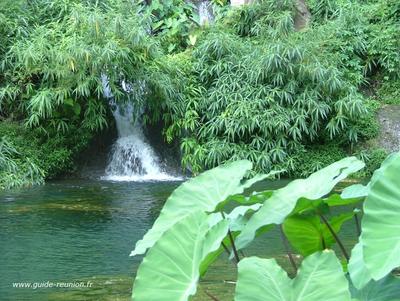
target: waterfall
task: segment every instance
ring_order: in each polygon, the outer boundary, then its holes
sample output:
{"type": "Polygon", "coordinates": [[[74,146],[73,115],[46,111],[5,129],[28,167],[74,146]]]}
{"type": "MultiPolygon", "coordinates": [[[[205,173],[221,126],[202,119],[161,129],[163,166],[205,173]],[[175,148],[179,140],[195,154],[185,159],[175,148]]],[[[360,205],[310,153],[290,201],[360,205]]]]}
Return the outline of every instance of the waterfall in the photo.
{"type": "MultiPolygon", "coordinates": [[[[113,109],[113,113],[116,123],[118,134],[118,138],[113,146],[109,162],[105,172],[103,179],[107,180],[122,181],[158,181],[179,180],[179,178],[174,177],[166,173],[161,166],[161,162],[151,146],[146,139],[139,119],[139,115],[134,109],[133,103],[129,102],[122,104],[118,104],[114,102],[108,83],[107,76],[102,76],[104,91],[104,95],[108,98],[113,109]]],[[[128,90],[126,83],[121,83],[124,90],[128,90]]]]}
{"type": "Polygon", "coordinates": [[[214,19],[213,10],[211,2],[207,0],[201,0],[203,1],[199,1],[197,5],[198,7],[198,12],[200,25],[205,25],[213,23],[214,19]]]}

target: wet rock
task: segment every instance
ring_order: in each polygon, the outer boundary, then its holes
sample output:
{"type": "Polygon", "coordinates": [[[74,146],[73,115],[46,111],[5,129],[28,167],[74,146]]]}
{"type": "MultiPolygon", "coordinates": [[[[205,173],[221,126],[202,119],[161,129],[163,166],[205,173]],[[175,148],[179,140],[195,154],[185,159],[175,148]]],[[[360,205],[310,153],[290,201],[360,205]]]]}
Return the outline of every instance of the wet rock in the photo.
{"type": "Polygon", "coordinates": [[[377,140],[379,146],[389,152],[394,152],[400,150],[400,105],[386,105],[378,111],[378,118],[381,128],[379,136],[377,140]]]}
{"type": "Polygon", "coordinates": [[[304,29],[309,26],[308,25],[311,19],[311,14],[305,0],[296,0],[295,3],[296,12],[294,20],[294,25],[296,30],[299,31],[304,29]]]}

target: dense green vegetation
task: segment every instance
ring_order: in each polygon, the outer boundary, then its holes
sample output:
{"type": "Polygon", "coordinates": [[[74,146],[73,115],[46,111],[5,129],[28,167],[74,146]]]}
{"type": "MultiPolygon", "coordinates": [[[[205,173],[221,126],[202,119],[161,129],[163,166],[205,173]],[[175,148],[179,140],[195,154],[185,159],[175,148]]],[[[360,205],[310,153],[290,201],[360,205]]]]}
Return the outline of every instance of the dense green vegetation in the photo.
{"type": "MultiPolygon", "coordinates": [[[[86,0],[7,0],[0,3],[0,127],[4,137],[9,128],[18,128],[19,134],[32,143],[21,144],[11,130],[5,139],[20,154],[30,159],[41,172],[35,174],[35,182],[42,182],[44,177],[56,177],[70,172],[79,153],[89,146],[92,139],[113,124],[109,103],[104,97],[103,75],[107,77],[111,91],[117,102],[134,102],[137,109],[144,112],[143,123],[160,125],[167,143],[179,143],[182,154],[182,167],[196,173],[228,161],[246,159],[254,163],[256,172],[266,172],[274,168],[283,168],[289,176],[305,176],[349,154],[353,154],[366,161],[369,167],[363,175],[370,175],[384,155],[378,146],[366,147],[365,142],[378,135],[379,127],[374,114],[383,104],[399,103],[400,35],[398,28],[400,20],[400,7],[396,0],[306,1],[311,13],[311,21],[299,28],[296,0],[279,1],[263,0],[237,9],[228,9],[226,1],[212,1],[216,16],[216,24],[200,27],[195,5],[182,0],[134,2],[125,0],[90,1],[86,0]],[[48,163],[35,141],[47,149],[43,153],[56,153],[60,163],[48,163]],[[132,85],[128,92],[122,88],[123,80],[132,85]]],[[[23,171],[27,162],[15,159],[14,163],[23,171]]],[[[10,174],[8,167],[2,169],[2,174],[10,174]]],[[[2,157],[11,156],[4,151],[2,157]]]]}
{"type": "Polygon", "coordinates": [[[192,135],[183,140],[184,161],[198,170],[215,166],[224,161],[245,158],[255,163],[257,170],[268,170],[279,163],[289,170],[296,170],[294,155],[301,152],[307,143],[320,143],[334,138],[338,140],[353,142],[357,141],[358,137],[355,120],[366,113],[361,96],[335,63],[326,60],[330,54],[321,50],[321,44],[326,40],[311,38],[317,35],[313,30],[300,34],[293,29],[293,5],[289,1],[286,7],[276,7],[271,3],[269,8],[265,4],[253,7],[240,13],[239,20],[246,20],[255,15],[251,21],[255,23],[253,30],[258,32],[247,32],[234,17],[221,27],[237,27],[236,31],[211,30],[193,51],[194,60],[192,69],[195,83],[190,84],[199,92],[195,99],[191,94],[182,103],[192,105],[184,110],[185,116],[172,126],[182,127],[192,135]],[[278,10],[283,13],[277,16],[278,10]]]}
{"type": "MultiPolygon", "coordinates": [[[[233,9],[226,0],[211,0],[215,22],[200,24],[196,1],[178,0],[0,0],[0,190],[40,184],[46,180],[65,176],[78,170],[78,158],[116,128],[112,112],[118,104],[131,103],[140,124],[161,134],[165,142],[177,146],[176,154],[181,160],[182,169],[196,176],[179,186],[167,200],[153,226],[136,245],[131,255],[145,255],[137,272],[132,295],[134,301],[189,300],[196,292],[198,282],[222,253],[226,252],[238,271],[235,294],[235,301],[259,300],[288,301],[400,301],[400,224],[400,189],[398,182],[400,171],[400,152],[390,155],[377,143],[381,129],[377,115],[383,107],[400,104],[400,1],[394,0],[261,0],[233,9]],[[280,231],[291,269],[283,270],[274,259],[246,257],[244,249],[258,236],[276,227],[280,231]],[[254,184],[280,175],[298,179],[277,190],[253,191],[254,184]],[[343,223],[354,221],[357,242],[350,253],[340,235],[343,223]],[[338,192],[337,184],[349,177],[372,177],[367,185],[354,184],[338,192]]],[[[219,297],[208,295],[214,301],[219,297]]]]}
{"type": "MultiPolygon", "coordinates": [[[[400,153],[394,153],[386,159],[367,185],[356,184],[345,188],[340,194],[332,192],[337,183],[364,167],[364,163],[354,157],[347,157],[312,174],[306,179],[294,180],[284,187],[273,191],[253,191],[243,194],[244,189],[251,187],[255,182],[270,177],[275,173],[248,178],[252,165],[250,161],[243,160],[220,166],[201,174],[178,187],[167,200],[153,226],[137,244],[131,255],[147,253],[138,270],[132,293],[132,301],[188,300],[196,293],[198,281],[217,258],[226,251],[237,265],[238,271],[235,293],[235,301],[316,301],[320,300],[339,301],[394,301],[400,299],[400,279],[394,270],[400,266],[400,232],[399,226],[400,210],[398,178],[400,173],[400,153]],[[250,244],[256,236],[274,227],[281,227],[283,243],[286,247],[292,268],[289,272],[281,268],[274,259],[263,259],[256,257],[247,257],[240,251],[250,244]],[[355,217],[358,241],[349,255],[339,235],[342,224],[355,217]],[[293,256],[287,241],[296,252],[302,255],[301,263],[293,256]],[[336,256],[331,247],[337,244],[342,256],[336,256]],[[362,209],[353,209],[362,201],[362,209]],[[236,205],[232,211],[232,203],[236,205]]],[[[210,300],[219,300],[217,296],[209,294],[210,300]]]]}
{"type": "Polygon", "coordinates": [[[44,176],[43,172],[29,157],[25,157],[21,155],[14,146],[14,145],[9,142],[6,137],[2,137],[0,144],[0,189],[11,188],[15,186],[20,186],[37,184],[41,184],[44,176]]]}
{"type": "Polygon", "coordinates": [[[310,27],[298,32],[295,27],[296,12],[294,1],[284,1],[277,4],[273,1],[262,1],[227,14],[214,26],[200,33],[194,47],[171,58],[175,64],[181,64],[185,73],[181,80],[188,79],[182,98],[176,98],[173,103],[166,102],[169,110],[166,121],[172,120],[166,132],[167,139],[182,138],[183,163],[195,171],[213,167],[225,161],[245,158],[254,162],[256,170],[266,171],[277,165],[285,168],[291,176],[307,175],[349,153],[357,154],[368,163],[369,167],[365,174],[370,175],[377,166],[375,162],[378,158],[383,159],[379,148],[363,150],[363,142],[375,137],[379,131],[379,125],[375,118],[375,112],[381,105],[395,101],[399,64],[398,24],[399,4],[393,1],[363,2],[355,1],[310,1],[309,5],[313,16],[310,27]]]}
{"type": "MultiPolygon", "coordinates": [[[[98,5],[76,1],[14,1],[13,5],[1,2],[0,11],[6,16],[5,21],[6,29],[1,39],[1,45],[9,46],[2,49],[0,85],[1,132],[20,154],[34,160],[42,172],[36,173],[35,182],[43,182],[43,175],[49,179],[72,171],[74,160],[88,145],[92,137],[102,131],[110,122],[108,104],[104,101],[101,74],[106,74],[113,94],[117,100],[125,97],[119,84],[121,78],[140,77],[144,70],[142,62],[153,58],[153,42],[148,36],[136,15],[137,11],[124,1],[111,1],[106,4],[98,5]],[[25,130],[11,122],[24,123],[25,130]]],[[[9,182],[6,186],[16,186],[18,183],[4,179],[9,182]]]]}
{"type": "Polygon", "coordinates": [[[64,135],[54,130],[44,133],[40,128],[32,129],[28,129],[23,126],[16,123],[6,122],[0,126],[0,136],[2,140],[0,150],[1,171],[0,174],[0,188],[8,188],[43,183],[45,178],[49,179],[58,177],[66,174],[66,171],[72,173],[76,171],[75,161],[79,156],[87,147],[92,135],[88,130],[70,125],[70,130],[75,135],[64,135]]]}

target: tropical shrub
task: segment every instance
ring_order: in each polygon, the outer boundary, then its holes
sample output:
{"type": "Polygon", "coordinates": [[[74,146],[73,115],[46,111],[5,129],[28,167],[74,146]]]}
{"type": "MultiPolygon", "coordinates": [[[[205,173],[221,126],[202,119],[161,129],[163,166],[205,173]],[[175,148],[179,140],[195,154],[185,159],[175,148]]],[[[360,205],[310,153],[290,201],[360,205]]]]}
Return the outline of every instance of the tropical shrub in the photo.
{"type": "MultiPolygon", "coordinates": [[[[400,226],[398,222],[400,215],[400,193],[398,183],[400,172],[400,152],[388,157],[382,165],[374,174],[368,185],[355,184],[344,189],[340,194],[331,192],[337,184],[351,174],[363,168],[364,163],[354,157],[345,158],[314,173],[305,179],[294,180],[286,186],[274,191],[267,191],[243,193],[244,189],[259,181],[272,176],[276,173],[248,178],[253,164],[245,160],[232,162],[203,173],[178,187],[167,200],[158,218],[142,240],[138,241],[132,255],[147,253],[137,273],[133,288],[132,300],[137,301],[187,300],[195,294],[198,281],[221,253],[226,251],[238,265],[238,279],[236,285],[235,300],[280,301],[315,301],[319,300],[342,301],[358,300],[394,301],[400,298],[400,279],[391,272],[400,266],[400,226]],[[269,230],[275,226],[283,227],[283,238],[288,240],[293,248],[304,257],[299,270],[288,246],[288,256],[296,272],[292,279],[273,259],[263,259],[256,257],[246,257],[238,251],[243,249],[260,233],[269,230]],[[353,206],[363,201],[363,214],[359,232],[359,241],[349,256],[339,237],[341,225],[359,214],[359,210],[352,210],[353,206]],[[339,215],[332,215],[330,208],[338,206],[352,209],[339,215]],[[344,257],[343,263],[330,248],[337,243],[344,257]],[[229,211],[233,203],[237,206],[229,211]]],[[[218,300],[218,296],[210,296],[214,300],[218,300]]]]}
{"type": "Polygon", "coordinates": [[[23,14],[22,1],[17,1],[5,0],[0,3],[0,60],[3,56],[12,42],[14,38],[20,34],[23,34],[23,30],[16,16],[19,14],[21,15],[23,14]]]}
{"type": "MultiPolygon", "coordinates": [[[[308,2],[315,22],[322,25],[321,29],[326,32],[327,28],[332,28],[338,35],[340,43],[333,43],[337,47],[342,51],[338,54],[342,59],[348,69],[353,70],[358,69],[368,76],[380,72],[391,77],[399,77],[400,56],[398,55],[400,48],[398,27],[399,23],[400,7],[397,1],[390,0],[368,1],[362,1],[354,0],[350,1],[332,0],[317,1],[312,0],[308,2]]],[[[333,44],[329,43],[328,47],[333,44]]]]}
{"type": "MultiPolygon", "coordinates": [[[[218,165],[229,160],[246,159],[253,162],[257,171],[268,172],[274,165],[286,169],[288,174],[305,175],[340,158],[334,156],[321,165],[321,160],[307,162],[313,167],[302,169],[297,159],[304,149],[306,156],[314,157],[313,149],[324,149],[324,144],[336,144],[337,153],[353,154],[357,143],[370,140],[378,135],[379,127],[375,114],[380,102],[370,99],[377,87],[377,79],[386,87],[392,86],[397,75],[399,54],[396,35],[398,26],[398,5],[391,0],[371,1],[308,1],[312,14],[312,26],[300,32],[295,30],[295,1],[274,1],[264,0],[231,11],[211,27],[206,29],[196,37],[194,47],[174,57],[169,56],[164,62],[174,62],[178,71],[169,69],[174,78],[179,79],[173,97],[161,98],[162,105],[158,105],[160,97],[150,98],[151,112],[164,120],[167,141],[179,140],[182,152],[182,165],[195,173],[218,165]]],[[[323,152],[315,158],[327,154],[323,152]]]]}
{"type": "Polygon", "coordinates": [[[31,158],[21,154],[6,137],[1,137],[0,144],[0,190],[23,186],[30,186],[36,184],[42,184],[44,181],[44,172],[31,158]]]}
{"type": "Polygon", "coordinates": [[[23,124],[34,133],[29,135],[29,130],[19,131],[20,139],[12,131],[8,133],[4,130],[1,136],[6,135],[21,155],[33,158],[48,179],[74,171],[76,155],[86,149],[92,136],[104,134],[108,125],[113,124],[110,106],[104,95],[107,91],[112,94],[115,101],[135,101],[139,111],[142,104],[140,97],[143,93],[138,87],[153,71],[153,59],[159,55],[158,42],[146,33],[148,21],[144,18],[138,18],[139,6],[129,1],[119,0],[102,1],[58,0],[10,1],[0,2],[0,118],[5,130],[10,122],[23,124]],[[31,139],[32,143],[19,143],[22,139],[31,139]],[[138,80],[129,85],[128,81],[133,78],[138,80]]]}
{"type": "Polygon", "coordinates": [[[341,144],[327,141],[320,141],[314,145],[310,145],[305,147],[300,147],[296,149],[293,155],[294,160],[294,166],[293,170],[289,172],[290,177],[293,178],[305,177],[317,171],[322,168],[331,164],[347,156],[341,144]]]}
{"type": "MultiPolygon", "coordinates": [[[[65,4],[65,10],[57,11],[57,17],[52,17],[55,11],[47,11],[48,15],[44,24],[34,24],[28,31],[26,37],[22,37],[10,46],[2,62],[2,69],[4,81],[0,89],[1,116],[27,117],[26,124],[31,127],[52,126],[61,132],[66,130],[70,124],[86,127],[92,131],[101,130],[107,126],[107,104],[104,97],[105,87],[101,76],[107,76],[108,85],[116,101],[129,97],[120,82],[134,78],[140,79],[144,71],[144,63],[151,60],[158,50],[155,44],[146,33],[144,24],[137,18],[138,8],[127,1],[111,1],[101,4],[93,4],[70,1],[65,4]]],[[[63,2],[59,0],[52,4],[42,1],[35,2],[42,14],[46,9],[57,9],[63,2]]],[[[134,85],[130,89],[133,99],[139,92],[134,85]]]]}
{"type": "Polygon", "coordinates": [[[388,155],[387,151],[383,149],[378,147],[378,148],[371,147],[369,148],[361,151],[358,155],[359,158],[365,162],[366,166],[362,171],[358,172],[355,176],[357,178],[370,178],[373,174],[375,170],[377,170],[388,155]]]}
{"type": "MultiPolygon", "coordinates": [[[[46,132],[39,128],[35,129],[27,129],[21,125],[7,121],[0,122],[0,137],[10,145],[12,145],[13,155],[7,155],[8,161],[15,163],[13,169],[7,168],[2,168],[2,172],[0,177],[4,182],[8,179],[13,179],[14,185],[3,185],[3,188],[7,188],[37,184],[41,184],[45,178],[50,179],[73,173],[77,169],[76,160],[83,150],[87,148],[93,138],[89,130],[79,129],[72,125],[67,133],[59,133],[55,130],[50,130],[46,132]],[[37,179],[26,183],[24,173],[31,164],[37,172],[34,177],[27,177],[37,179]]],[[[29,171],[27,174],[33,173],[29,171]]]]}
{"type": "Polygon", "coordinates": [[[294,170],[294,155],[296,150],[326,137],[328,141],[343,141],[348,144],[359,140],[357,122],[367,111],[362,97],[358,92],[353,79],[347,74],[330,47],[326,47],[326,37],[322,31],[311,30],[297,33],[294,29],[293,1],[285,1],[278,5],[275,1],[262,1],[262,3],[249,6],[235,12],[220,24],[210,29],[201,36],[192,52],[189,73],[185,70],[185,75],[181,76],[186,85],[180,96],[166,105],[169,141],[174,137],[180,138],[183,155],[182,164],[195,172],[213,167],[230,160],[246,159],[253,162],[257,171],[269,171],[274,166],[279,165],[289,171],[294,170]],[[232,30],[226,29],[230,24],[234,24],[232,30]]]}
{"type": "Polygon", "coordinates": [[[377,96],[379,101],[384,104],[395,104],[400,105],[400,79],[392,81],[387,80],[383,80],[382,85],[378,88],[377,92],[377,96]]]}
{"type": "Polygon", "coordinates": [[[391,76],[398,77],[399,75],[400,59],[399,53],[400,47],[400,34],[398,30],[400,19],[400,6],[397,0],[384,0],[382,1],[369,1],[369,5],[364,7],[369,26],[367,27],[368,33],[368,46],[367,51],[368,53],[367,62],[370,69],[374,67],[380,68],[391,76]]]}
{"type": "MultiPolygon", "coordinates": [[[[216,25],[199,28],[195,7],[186,1],[68,0],[5,0],[0,2],[0,118],[20,122],[31,128],[40,128],[44,133],[56,132],[58,138],[69,140],[72,131],[99,133],[109,125],[112,118],[105,92],[111,92],[117,102],[133,101],[145,124],[152,123],[164,133],[167,142],[180,144],[183,167],[197,173],[228,161],[243,159],[251,161],[256,172],[269,172],[273,167],[285,169],[288,175],[305,176],[356,150],[355,144],[374,137],[380,128],[375,120],[375,109],[362,93],[374,94],[377,87],[382,87],[378,92],[378,99],[385,103],[397,103],[396,91],[399,66],[399,6],[396,0],[362,1],[327,0],[307,2],[312,14],[311,24],[300,32],[295,29],[296,2],[292,0],[277,1],[260,0],[240,8],[228,10],[227,1],[212,0],[217,17],[216,25]],[[308,157],[316,159],[304,161],[308,157]]],[[[75,152],[67,147],[64,154],[75,152]]]]}
{"type": "Polygon", "coordinates": [[[190,43],[189,35],[192,29],[199,25],[199,21],[196,7],[194,3],[181,0],[172,0],[162,1],[156,0],[150,1],[142,0],[141,2],[143,6],[143,13],[150,15],[151,21],[151,28],[152,34],[158,36],[168,52],[176,52],[186,48],[190,43]]]}

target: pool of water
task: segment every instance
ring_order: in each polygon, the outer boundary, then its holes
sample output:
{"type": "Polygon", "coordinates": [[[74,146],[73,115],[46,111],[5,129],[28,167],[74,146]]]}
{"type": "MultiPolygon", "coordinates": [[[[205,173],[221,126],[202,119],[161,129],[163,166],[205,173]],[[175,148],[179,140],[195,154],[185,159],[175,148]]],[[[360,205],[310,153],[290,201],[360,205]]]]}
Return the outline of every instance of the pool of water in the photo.
{"type": "MultiPolygon", "coordinates": [[[[0,300],[14,301],[77,300],[130,300],[132,282],[142,257],[128,257],[136,242],[152,225],[162,207],[165,200],[180,182],[150,182],[146,183],[124,182],[113,182],[93,180],[65,180],[36,187],[0,193],[0,300]],[[14,283],[28,282],[35,283],[72,283],[88,281],[92,284],[90,288],[16,288],[14,283]]],[[[236,277],[235,266],[223,255],[212,267],[200,285],[196,301],[211,300],[206,293],[216,295],[220,301],[231,300],[236,277]]],[[[247,256],[278,257],[278,261],[290,271],[278,230],[273,230],[258,238],[245,252],[247,256]]],[[[348,223],[341,235],[348,247],[354,242],[354,227],[348,223]]],[[[258,189],[277,188],[289,181],[264,182],[258,189]]]]}

